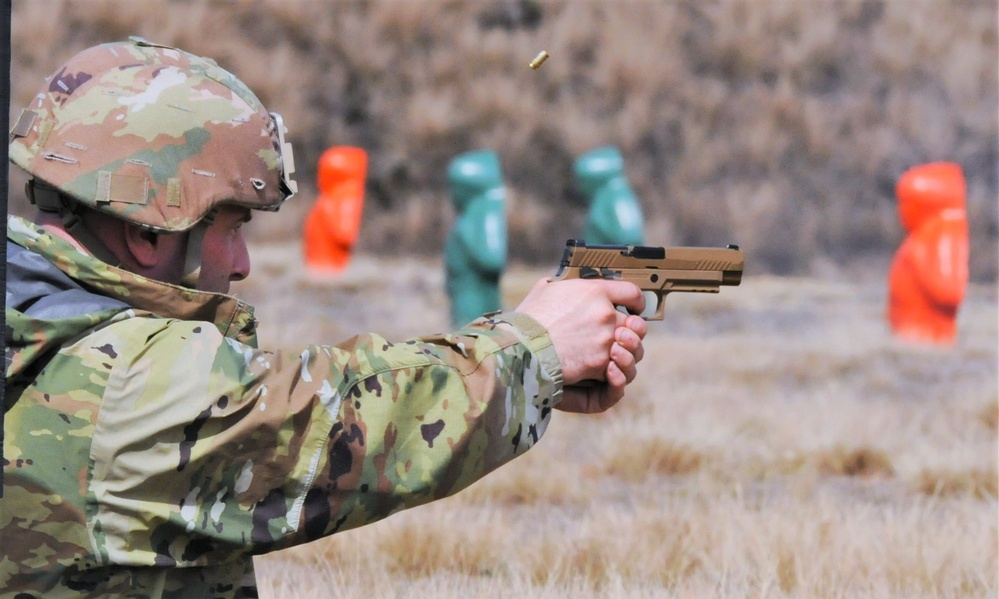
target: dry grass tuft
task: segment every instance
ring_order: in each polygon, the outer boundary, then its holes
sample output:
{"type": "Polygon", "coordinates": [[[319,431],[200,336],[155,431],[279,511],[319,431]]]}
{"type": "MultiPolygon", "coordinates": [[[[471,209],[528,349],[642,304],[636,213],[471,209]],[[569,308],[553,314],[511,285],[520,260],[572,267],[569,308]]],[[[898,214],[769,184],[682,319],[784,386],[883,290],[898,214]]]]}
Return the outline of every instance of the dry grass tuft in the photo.
{"type": "Polygon", "coordinates": [[[535,556],[527,566],[533,583],[540,586],[564,586],[581,583],[596,593],[588,596],[615,596],[610,590],[624,580],[661,589],[678,587],[688,579],[702,575],[701,541],[696,538],[697,533],[690,524],[680,519],[652,511],[644,511],[638,520],[624,514],[611,511],[609,519],[597,521],[587,520],[578,532],[563,538],[544,538],[526,548],[535,556]],[[633,550],[637,547],[643,548],[639,554],[633,550]]]}
{"type": "Polygon", "coordinates": [[[530,454],[518,460],[516,468],[505,468],[478,482],[462,493],[462,498],[472,504],[499,505],[511,507],[522,506],[584,506],[590,499],[588,494],[590,490],[575,468],[552,469],[540,464],[530,454]]]}
{"type": "Polygon", "coordinates": [[[687,444],[674,442],[664,438],[657,437],[627,441],[607,458],[604,469],[606,473],[633,482],[642,480],[651,475],[687,475],[698,471],[710,463],[711,459],[707,454],[687,444]]]}
{"type": "Polygon", "coordinates": [[[963,471],[938,469],[922,471],[916,478],[914,486],[917,491],[926,495],[951,498],[967,497],[978,500],[986,500],[995,499],[999,494],[999,474],[994,470],[973,470],[963,471]]]}
{"type": "Polygon", "coordinates": [[[999,399],[996,399],[985,405],[977,414],[977,419],[989,429],[994,432],[999,432],[999,399]]]}
{"type": "Polygon", "coordinates": [[[380,553],[387,569],[395,574],[411,578],[431,576],[439,572],[448,572],[472,575],[488,574],[495,564],[502,563],[502,557],[493,544],[480,542],[482,533],[491,534],[489,521],[487,517],[478,521],[475,530],[459,527],[442,527],[437,524],[417,521],[389,530],[383,535],[379,544],[380,553]]]}
{"type": "Polygon", "coordinates": [[[895,473],[891,461],[883,451],[867,448],[849,449],[842,447],[836,447],[816,454],[814,458],[818,470],[821,474],[837,476],[876,477],[892,477],[895,473]]]}

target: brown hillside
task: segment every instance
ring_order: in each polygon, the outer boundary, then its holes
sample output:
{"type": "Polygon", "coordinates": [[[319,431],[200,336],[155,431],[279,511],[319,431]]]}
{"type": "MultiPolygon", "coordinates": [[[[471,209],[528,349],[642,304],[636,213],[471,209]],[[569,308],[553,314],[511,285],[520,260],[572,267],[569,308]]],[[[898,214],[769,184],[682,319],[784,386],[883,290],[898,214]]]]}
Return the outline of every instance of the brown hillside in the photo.
{"type": "MultiPolygon", "coordinates": [[[[648,242],[656,245],[740,243],[747,251],[750,271],[784,273],[830,272],[832,266],[851,262],[879,275],[901,238],[892,192],[895,180],[908,166],[944,159],[962,163],[969,180],[973,278],[996,279],[999,100],[996,2],[992,0],[723,0],[706,4],[695,0],[586,2],[514,0],[463,2],[452,0],[291,1],[125,0],[105,1],[13,0],[12,112],[14,116],[61,61],[90,44],[138,35],[213,57],[243,78],[270,107],[285,114],[296,148],[302,197],[279,217],[255,220],[253,234],[262,242],[281,238],[298,228],[314,194],[314,162],[326,146],[356,144],[370,151],[371,166],[361,251],[436,255],[453,216],[442,174],[454,154],[487,147],[500,153],[507,182],[512,260],[531,263],[554,262],[566,237],[578,236],[585,210],[569,176],[573,156],[598,145],[616,144],[625,155],[628,173],[646,212],[648,242]],[[543,48],[552,57],[536,71],[526,65],[543,48]]],[[[12,174],[12,211],[26,210],[18,190],[23,178],[12,174]]]]}

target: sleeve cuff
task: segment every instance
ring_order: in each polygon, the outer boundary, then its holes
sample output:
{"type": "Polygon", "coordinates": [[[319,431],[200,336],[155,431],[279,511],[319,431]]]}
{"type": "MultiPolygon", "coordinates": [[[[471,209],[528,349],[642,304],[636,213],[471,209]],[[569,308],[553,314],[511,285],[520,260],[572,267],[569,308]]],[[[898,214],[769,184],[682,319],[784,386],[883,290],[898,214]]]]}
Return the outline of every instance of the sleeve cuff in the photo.
{"type": "Polygon", "coordinates": [[[532,353],[539,361],[542,367],[554,383],[553,403],[557,405],[562,400],[563,376],[560,359],[555,349],[547,330],[533,318],[525,314],[516,312],[503,312],[487,317],[497,326],[507,325],[509,329],[532,353]]]}

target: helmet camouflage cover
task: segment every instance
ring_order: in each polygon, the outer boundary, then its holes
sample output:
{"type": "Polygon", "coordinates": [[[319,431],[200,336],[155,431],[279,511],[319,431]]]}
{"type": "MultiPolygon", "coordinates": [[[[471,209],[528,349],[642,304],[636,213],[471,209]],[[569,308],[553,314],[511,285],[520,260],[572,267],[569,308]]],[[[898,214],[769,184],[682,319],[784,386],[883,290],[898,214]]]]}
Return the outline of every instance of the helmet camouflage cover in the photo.
{"type": "Polygon", "coordinates": [[[296,192],[296,183],[289,178],[294,169],[290,144],[284,142],[284,127],[279,115],[267,112],[254,94],[238,79],[211,60],[132,37],[129,41],[103,44],[82,51],[58,69],[11,130],[10,159],[36,179],[46,183],[78,203],[157,231],[182,231],[191,228],[220,204],[233,204],[255,209],[275,210],[296,192]]]}

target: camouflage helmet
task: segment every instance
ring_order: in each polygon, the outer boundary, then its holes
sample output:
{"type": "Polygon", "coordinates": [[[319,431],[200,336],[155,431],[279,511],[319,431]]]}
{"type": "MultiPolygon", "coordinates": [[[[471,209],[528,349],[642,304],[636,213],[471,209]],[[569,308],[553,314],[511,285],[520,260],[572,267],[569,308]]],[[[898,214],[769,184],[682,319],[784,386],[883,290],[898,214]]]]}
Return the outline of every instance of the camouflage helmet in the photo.
{"type": "Polygon", "coordinates": [[[11,130],[10,159],[29,174],[79,204],[161,232],[187,231],[222,204],[233,204],[254,209],[275,210],[297,190],[290,176],[294,169],[290,144],[284,142],[284,127],[279,115],[267,112],[255,95],[238,79],[211,60],[133,37],[129,41],[103,44],[82,51],[59,68],[11,130]]]}

